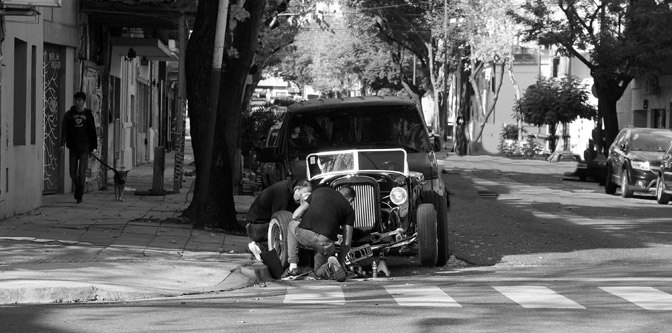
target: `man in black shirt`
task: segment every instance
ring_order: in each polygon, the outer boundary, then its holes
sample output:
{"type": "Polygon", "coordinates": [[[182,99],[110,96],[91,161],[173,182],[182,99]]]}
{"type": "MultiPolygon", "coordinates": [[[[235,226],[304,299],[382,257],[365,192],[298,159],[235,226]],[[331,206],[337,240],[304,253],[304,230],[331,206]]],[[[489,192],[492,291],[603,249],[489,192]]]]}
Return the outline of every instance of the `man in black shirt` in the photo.
{"type": "Polygon", "coordinates": [[[293,211],[298,207],[299,203],[304,196],[312,190],[311,183],[305,180],[291,182],[288,180],[283,180],[272,185],[261,192],[253,202],[248,211],[246,219],[247,223],[246,228],[248,235],[253,241],[248,246],[257,260],[261,261],[260,254],[262,251],[258,244],[267,241],[268,228],[271,218],[274,213],[282,210],[293,211]]]}
{"type": "Polygon", "coordinates": [[[62,123],[62,134],[60,140],[60,149],[61,153],[66,145],[69,150],[69,173],[75,186],[75,191],[74,196],[78,204],[82,202],[86,177],[86,173],[88,166],[88,154],[97,149],[97,136],[96,127],[92,110],[85,108],[86,96],[85,92],[78,92],[74,95],[75,105],[70,110],[65,113],[62,123]]]}
{"type": "Polygon", "coordinates": [[[355,196],[355,192],[350,186],[342,186],[337,191],[329,187],[321,187],[314,190],[293,214],[293,220],[289,223],[287,236],[288,248],[288,261],[290,265],[286,276],[298,275],[298,256],[299,244],[315,251],[314,262],[314,273],[323,278],[335,279],[340,282],[345,281],[344,259],[350,249],[355,219],[355,213],[352,206],[355,196]],[[336,252],[335,247],[340,232],[343,238],[338,259],[334,256],[336,252]]]}

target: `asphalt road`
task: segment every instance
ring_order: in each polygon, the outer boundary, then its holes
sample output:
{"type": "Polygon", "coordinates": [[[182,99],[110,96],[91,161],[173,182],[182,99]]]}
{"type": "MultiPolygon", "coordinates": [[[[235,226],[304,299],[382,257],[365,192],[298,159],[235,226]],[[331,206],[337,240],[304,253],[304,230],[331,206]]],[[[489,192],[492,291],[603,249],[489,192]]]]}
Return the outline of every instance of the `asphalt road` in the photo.
{"type": "Polygon", "coordinates": [[[499,160],[477,166],[455,163],[442,174],[451,191],[450,228],[454,256],[446,267],[421,268],[414,256],[388,257],[391,274],[389,278],[349,280],[344,283],[329,281],[277,281],[235,291],[146,302],[0,307],[1,330],[7,332],[33,330],[60,332],[212,331],[255,332],[291,331],[454,332],[514,331],[519,332],[613,332],[666,331],[672,324],[672,211],[669,205],[658,205],[652,196],[641,195],[628,199],[606,194],[598,184],[565,177],[563,170],[572,167],[537,168],[531,166],[518,170],[514,164],[503,166],[499,160]]]}
{"type": "MultiPolygon", "coordinates": [[[[539,174],[504,172],[497,170],[458,170],[446,174],[446,180],[453,188],[451,216],[451,226],[454,252],[457,257],[475,265],[504,267],[513,265],[522,266],[560,266],[590,264],[608,267],[620,265],[633,266],[669,266],[672,258],[672,233],[669,228],[672,221],[672,207],[657,204],[653,196],[640,194],[630,199],[604,194],[604,188],[593,182],[583,182],[557,174],[539,174]]],[[[626,275],[642,273],[625,271],[626,275]]]]}

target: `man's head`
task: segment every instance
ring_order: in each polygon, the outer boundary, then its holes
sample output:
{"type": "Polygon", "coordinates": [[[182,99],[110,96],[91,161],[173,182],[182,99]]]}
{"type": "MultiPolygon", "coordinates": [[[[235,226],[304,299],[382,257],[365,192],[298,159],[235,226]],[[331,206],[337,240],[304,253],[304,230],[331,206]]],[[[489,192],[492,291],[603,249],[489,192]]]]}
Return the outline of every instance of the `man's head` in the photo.
{"type": "Polygon", "coordinates": [[[351,203],[353,202],[356,196],[356,194],[353,188],[349,186],[345,185],[339,188],[338,191],[351,203]]]}
{"type": "Polygon", "coordinates": [[[80,91],[80,92],[75,93],[74,96],[75,105],[80,109],[82,109],[84,106],[86,99],[86,95],[85,93],[80,91]]]}
{"type": "Polygon", "coordinates": [[[294,188],[293,186],[294,192],[293,197],[295,202],[299,203],[304,196],[312,191],[312,185],[309,181],[305,180],[301,180],[296,182],[295,181],[294,188]]]}

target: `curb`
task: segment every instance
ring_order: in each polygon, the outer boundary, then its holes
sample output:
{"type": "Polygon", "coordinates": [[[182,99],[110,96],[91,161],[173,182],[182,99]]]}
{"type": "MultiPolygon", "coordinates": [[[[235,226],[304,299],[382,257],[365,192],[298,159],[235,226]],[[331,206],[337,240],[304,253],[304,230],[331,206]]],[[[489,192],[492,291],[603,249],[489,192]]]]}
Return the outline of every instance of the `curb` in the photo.
{"type": "Polygon", "coordinates": [[[5,282],[0,286],[0,305],[23,304],[72,303],[105,302],[117,302],[147,300],[170,297],[175,297],[233,290],[249,287],[262,282],[273,281],[266,266],[260,262],[246,265],[240,265],[230,270],[228,275],[219,283],[213,286],[196,288],[185,288],[181,290],[164,290],[160,288],[141,288],[128,286],[57,280],[28,280],[5,282]]]}

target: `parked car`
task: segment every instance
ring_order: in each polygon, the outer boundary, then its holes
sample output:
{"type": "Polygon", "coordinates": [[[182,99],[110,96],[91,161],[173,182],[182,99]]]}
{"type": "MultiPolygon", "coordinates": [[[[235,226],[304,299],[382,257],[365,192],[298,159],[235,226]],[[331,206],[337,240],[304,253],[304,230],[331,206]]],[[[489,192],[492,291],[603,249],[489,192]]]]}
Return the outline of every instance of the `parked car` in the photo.
{"type": "MultiPolygon", "coordinates": [[[[266,168],[274,174],[264,175],[273,182],[287,178],[308,179],[316,186],[329,186],[336,189],[347,184],[356,190],[356,198],[353,204],[356,214],[353,248],[348,258],[350,262],[366,259],[376,252],[396,248],[417,248],[422,266],[444,266],[450,255],[448,240],[448,192],[440,176],[433,146],[421,112],[411,101],[393,97],[372,96],[338,99],[317,99],[291,105],[285,115],[275,146],[261,149],[259,155],[260,162],[273,164],[274,168],[266,168]]],[[[292,216],[288,211],[274,214],[269,227],[268,247],[277,251],[282,263],[286,264],[287,256],[286,231],[292,216]]]]}
{"type": "Polygon", "coordinates": [[[604,179],[606,164],[606,158],[603,154],[599,153],[596,157],[590,160],[585,160],[579,156],[577,168],[575,174],[582,181],[586,181],[588,177],[592,178],[593,180],[598,182],[600,185],[604,185],[604,179]]]}
{"type": "Polygon", "coordinates": [[[581,181],[585,181],[589,178],[597,182],[601,185],[604,185],[606,165],[607,158],[601,153],[595,153],[594,156],[587,156],[584,152],[584,156],[572,153],[572,155],[577,164],[575,171],[567,175],[578,177],[581,181]]]}
{"type": "Polygon", "coordinates": [[[668,204],[672,197],[672,142],[667,148],[661,159],[660,169],[658,173],[656,191],[656,199],[659,204],[668,204]]]}
{"type": "Polygon", "coordinates": [[[585,159],[578,154],[571,151],[555,151],[546,159],[551,162],[557,162],[568,161],[577,162],[575,172],[569,172],[565,174],[566,176],[577,177],[582,181],[586,181],[589,177],[603,185],[604,183],[604,172],[606,164],[606,159],[603,154],[597,154],[588,160],[585,159]]]}
{"type": "Polygon", "coordinates": [[[656,189],[657,182],[661,159],[664,151],[670,144],[672,140],[672,130],[665,129],[628,127],[621,130],[609,149],[609,155],[607,159],[605,181],[605,193],[614,194],[620,185],[622,197],[631,197],[635,191],[644,192],[650,192],[656,189]]]}

